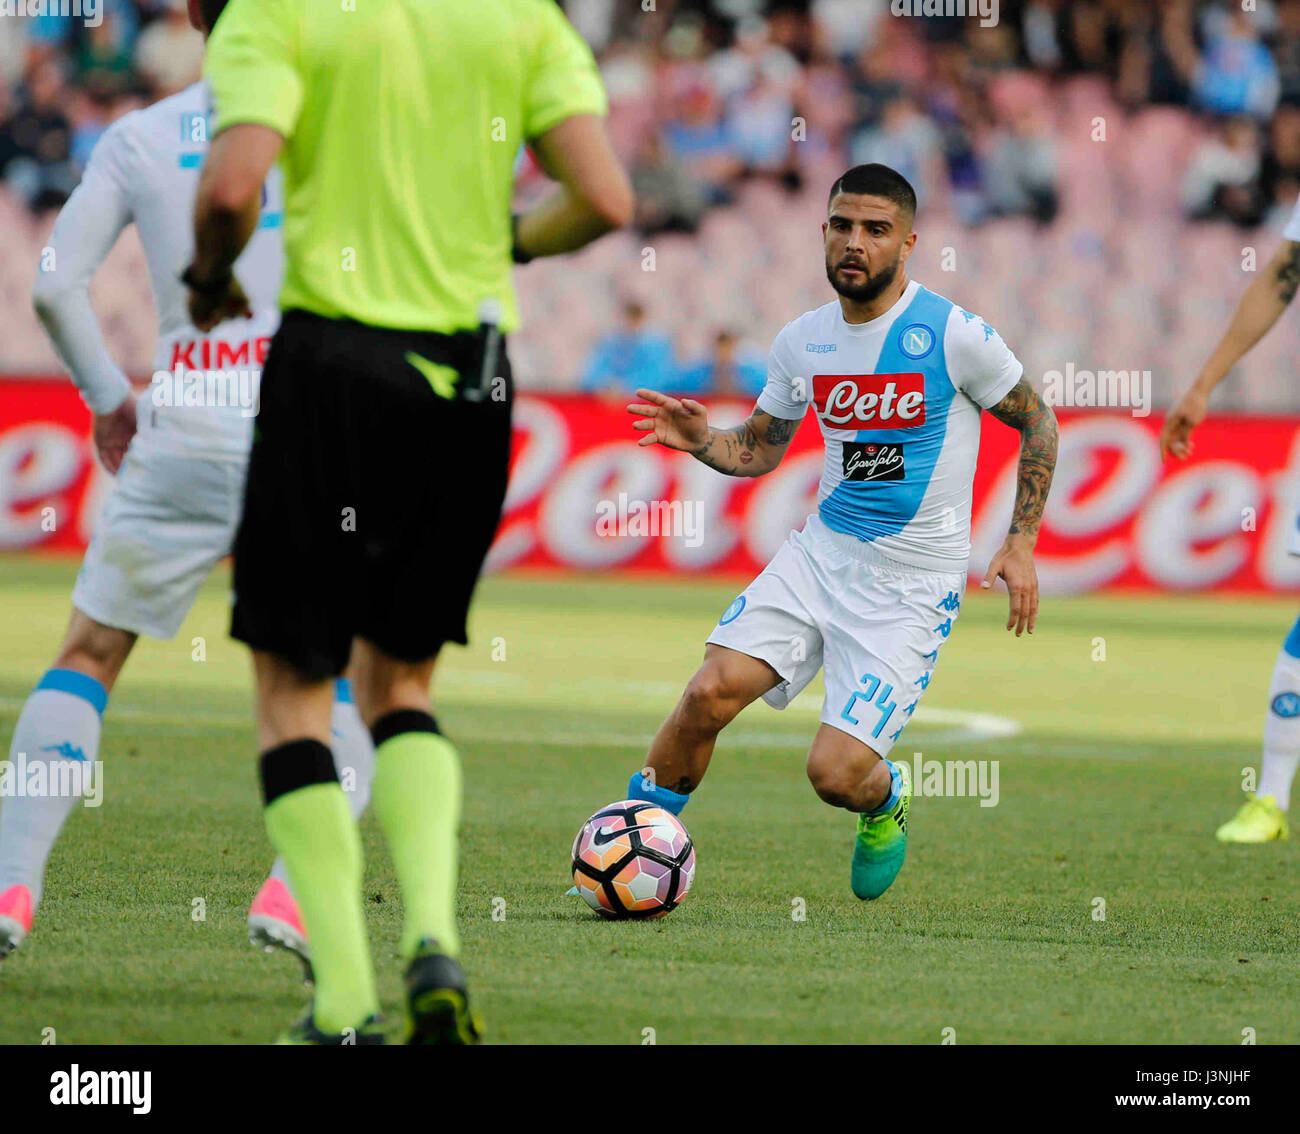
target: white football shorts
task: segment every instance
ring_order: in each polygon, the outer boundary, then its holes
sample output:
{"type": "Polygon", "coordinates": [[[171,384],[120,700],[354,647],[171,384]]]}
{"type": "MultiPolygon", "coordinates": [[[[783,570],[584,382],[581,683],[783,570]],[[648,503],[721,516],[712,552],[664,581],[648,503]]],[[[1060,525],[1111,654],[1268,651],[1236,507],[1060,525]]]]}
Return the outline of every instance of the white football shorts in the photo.
{"type": "Polygon", "coordinates": [[[139,434],[130,447],[98,521],[74,587],[72,604],[97,622],[161,640],[175,636],[194,600],[199,587],[221,559],[230,553],[242,508],[247,461],[176,455],[141,443],[139,434]]]}
{"type": "Polygon", "coordinates": [[[761,574],[730,605],[707,640],[767,662],[783,679],[763,697],[773,708],[784,709],[824,667],[826,692],[820,720],[857,738],[883,757],[889,752],[928,687],[942,646],[953,630],[966,585],[966,572],[936,572],[887,561],[857,537],[831,531],[815,513],[801,531],[793,532],[761,574]]]}

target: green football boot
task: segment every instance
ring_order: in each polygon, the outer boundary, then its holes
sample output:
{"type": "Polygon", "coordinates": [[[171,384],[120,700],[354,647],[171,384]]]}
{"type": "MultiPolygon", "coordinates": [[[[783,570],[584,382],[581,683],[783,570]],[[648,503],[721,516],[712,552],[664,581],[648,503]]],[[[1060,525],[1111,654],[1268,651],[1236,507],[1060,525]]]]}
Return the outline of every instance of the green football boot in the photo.
{"type": "Polygon", "coordinates": [[[1232,819],[1217,829],[1215,838],[1222,843],[1252,844],[1288,839],[1288,825],[1286,813],[1279,808],[1272,796],[1257,797],[1253,792],[1248,794],[1247,800],[1232,819]]]}
{"type": "Polygon", "coordinates": [[[470,1007],[465,974],[456,960],[442,952],[436,940],[426,937],[419,944],[405,974],[408,1014],[406,1044],[420,1046],[447,1046],[474,1045],[481,1042],[482,1028],[480,1020],[470,1007]]]}
{"type": "Polygon", "coordinates": [[[382,1019],[376,1015],[369,1017],[360,1027],[340,1033],[325,1033],[316,1026],[313,1015],[308,1015],[293,1026],[276,1041],[276,1045],[333,1046],[369,1046],[386,1044],[382,1019]]]}
{"type": "Polygon", "coordinates": [[[863,900],[873,900],[880,897],[893,883],[903,865],[906,847],[906,821],[913,790],[910,769],[904,761],[895,765],[900,774],[901,788],[898,803],[889,813],[874,816],[860,815],[851,868],[851,885],[854,895],[863,900]]]}

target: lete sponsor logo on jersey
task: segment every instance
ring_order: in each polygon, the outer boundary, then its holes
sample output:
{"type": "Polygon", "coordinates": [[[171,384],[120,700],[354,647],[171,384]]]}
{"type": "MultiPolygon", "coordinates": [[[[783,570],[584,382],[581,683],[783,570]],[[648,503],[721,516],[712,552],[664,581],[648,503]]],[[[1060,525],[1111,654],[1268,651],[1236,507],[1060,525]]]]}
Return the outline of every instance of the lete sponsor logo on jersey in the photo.
{"type": "Polygon", "coordinates": [[[903,480],[905,476],[904,447],[900,444],[879,444],[845,441],[842,446],[843,479],[851,481],[903,480]]]}
{"type": "Polygon", "coordinates": [[[814,404],[823,423],[830,428],[910,428],[925,424],[925,380],[922,372],[908,373],[860,375],[813,375],[814,404]]]}

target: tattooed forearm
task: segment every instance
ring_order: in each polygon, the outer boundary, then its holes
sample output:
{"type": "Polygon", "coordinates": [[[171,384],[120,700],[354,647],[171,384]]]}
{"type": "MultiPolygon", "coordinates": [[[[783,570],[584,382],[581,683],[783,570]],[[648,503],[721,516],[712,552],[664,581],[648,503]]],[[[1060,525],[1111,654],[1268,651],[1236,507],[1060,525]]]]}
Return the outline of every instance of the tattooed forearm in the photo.
{"type": "Polygon", "coordinates": [[[708,467],[729,475],[751,475],[748,470],[753,464],[759,442],[750,419],[739,426],[727,430],[711,429],[705,442],[691,453],[708,467]]]}
{"type": "Polygon", "coordinates": [[[1023,377],[1016,386],[989,412],[1000,421],[1018,430],[1022,436],[1017,481],[1017,488],[1010,533],[1037,536],[1057,457],[1058,429],[1054,412],[1023,377]]]}
{"type": "Polygon", "coordinates": [[[799,422],[792,420],[777,418],[769,418],[765,439],[769,445],[787,445],[791,440],[799,422]]]}
{"type": "Polygon", "coordinates": [[[692,455],[709,467],[727,475],[746,477],[758,476],[770,471],[778,465],[799,422],[775,418],[757,410],[745,423],[731,429],[711,429],[705,442],[692,451],[692,455]]]}
{"type": "Polygon", "coordinates": [[[1278,265],[1275,278],[1277,283],[1278,295],[1284,304],[1290,304],[1300,286],[1300,243],[1290,243],[1286,257],[1278,265]]]}

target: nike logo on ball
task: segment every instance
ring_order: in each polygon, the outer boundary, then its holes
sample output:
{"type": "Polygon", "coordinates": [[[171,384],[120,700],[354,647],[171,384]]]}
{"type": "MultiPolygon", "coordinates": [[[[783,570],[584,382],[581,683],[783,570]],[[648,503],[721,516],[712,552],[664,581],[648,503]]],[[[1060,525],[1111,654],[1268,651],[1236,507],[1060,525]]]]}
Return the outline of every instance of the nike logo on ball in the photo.
{"type": "Polygon", "coordinates": [[[593,836],[593,843],[597,846],[602,846],[629,832],[636,831],[647,831],[654,830],[653,826],[636,826],[626,827],[613,831],[603,826],[596,830],[593,836]]]}

